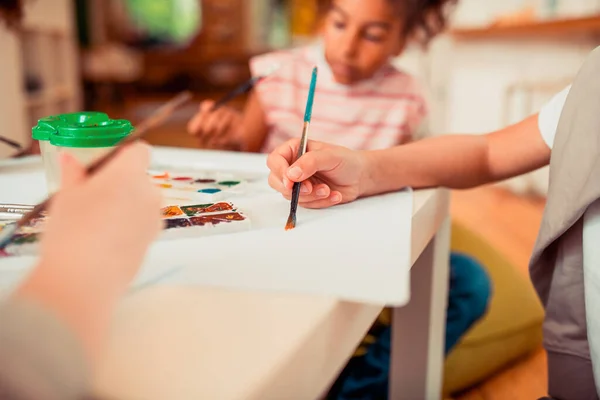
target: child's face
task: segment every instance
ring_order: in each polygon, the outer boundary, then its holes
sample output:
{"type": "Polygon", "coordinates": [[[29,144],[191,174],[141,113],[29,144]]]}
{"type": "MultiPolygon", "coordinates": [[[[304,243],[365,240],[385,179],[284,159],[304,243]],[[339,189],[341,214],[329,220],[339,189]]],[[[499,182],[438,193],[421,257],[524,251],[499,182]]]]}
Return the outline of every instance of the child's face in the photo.
{"type": "Polygon", "coordinates": [[[333,72],[334,77],[337,82],[343,84],[351,84],[372,77],[383,64],[392,56],[399,54],[404,45],[401,33],[402,25],[396,9],[390,4],[389,0],[332,0],[332,6],[325,19],[324,30],[325,56],[333,72]]]}

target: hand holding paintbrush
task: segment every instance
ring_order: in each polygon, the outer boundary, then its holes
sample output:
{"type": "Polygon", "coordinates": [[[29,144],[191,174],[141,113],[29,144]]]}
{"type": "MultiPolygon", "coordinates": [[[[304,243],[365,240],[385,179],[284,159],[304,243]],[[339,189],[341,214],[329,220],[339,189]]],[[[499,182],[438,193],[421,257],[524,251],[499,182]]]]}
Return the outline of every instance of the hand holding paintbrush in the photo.
{"type": "MultiPolygon", "coordinates": [[[[120,142],[115,148],[105,155],[92,163],[86,168],[86,174],[89,175],[94,173],[101,168],[113,158],[122,148],[141,139],[153,128],[165,122],[173,113],[178,108],[191,99],[191,94],[187,91],[180,94],[161,107],[147,119],[143,121],[137,126],[135,131],[120,142]]],[[[53,195],[41,203],[37,205],[14,224],[9,225],[0,232],[0,248],[3,248],[10,240],[17,230],[39,216],[48,208],[53,198],[53,195]]]]}
{"type": "MultiPolygon", "coordinates": [[[[298,149],[297,159],[303,156],[307,148],[308,134],[312,112],[317,76],[317,67],[314,67],[312,73],[304,118],[302,134],[300,145],[298,149]]],[[[299,199],[301,186],[301,182],[296,182],[293,186],[291,202],[290,213],[285,228],[286,230],[290,230],[294,228],[296,224],[296,215],[299,199]]]]}
{"type": "Polygon", "coordinates": [[[198,112],[190,121],[188,125],[188,132],[198,138],[199,143],[201,147],[211,147],[216,146],[220,147],[229,146],[240,149],[244,147],[240,139],[237,135],[242,127],[242,114],[236,110],[225,106],[236,98],[250,92],[260,83],[275,73],[281,66],[275,65],[265,73],[251,78],[226,94],[215,102],[209,100],[201,103],[198,112]]]}

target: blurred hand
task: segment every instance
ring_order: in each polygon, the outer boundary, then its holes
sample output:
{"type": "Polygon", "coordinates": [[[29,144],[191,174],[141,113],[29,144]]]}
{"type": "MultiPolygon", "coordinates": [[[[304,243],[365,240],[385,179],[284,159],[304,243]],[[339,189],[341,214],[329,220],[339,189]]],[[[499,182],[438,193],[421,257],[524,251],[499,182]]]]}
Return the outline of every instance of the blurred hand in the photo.
{"type": "Polygon", "coordinates": [[[294,182],[302,182],[299,205],[306,208],[323,208],[342,203],[351,202],[364,193],[364,186],[367,182],[366,171],[366,159],[364,152],[352,150],[342,147],[314,141],[308,141],[307,151],[299,160],[295,162],[300,142],[300,139],[292,139],[276,149],[269,155],[267,163],[270,170],[269,181],[270,186],[281,193],[286,199],[290,199],[294,182]]]}
{"type": "Polygon", "coordinates": [[[160,214],[161,193],[149,180],[147,174],[150,158],[147,145],[135,144],[123,149],[107,164],[90,177],[85,175],[85,168],[75,159],[66,153],[61,153],[62,186],[49,208],[49,219],[42,238],[41,247],[41,258],[45,266],[63,274],[65,280],[76,274],[85,274],[96,285],[105,284],[116,290],[125,290],[141,265],[149,245],[156,237],[162,225],[160,214]]]}
{"type": "Polygon", "coordinates": [[[198,111],[188,124],[188,132],[197,138],[202,145],[210,147],[221,147],[229,145],[236,140],[238,134],[242,124],[242,115],[238,112],[228,107],[223,106],[214,111],[212,109],[215,103],[209,100],[201,103],[198,111]]]}
{"type": "Polygon", "coordinates": [[[150,158],[147,145],[133,144],[123,149],[107,164],[92,176],[86,176],[84,167],[70,155],[61,153],[62,187],[53,200],[49,210],[49,219],[42,236],[40,263],[13,296],[28,299],[35,302],[65,322],[81,343],[89,359],[93,362],[99,355],[110,325],[111,317],[115,306],[128,287],[142,263],[149,245],[155,238],[162,227],[160,214],[161,200],[159,189],[152,184],[146,173],[150,158]]]}

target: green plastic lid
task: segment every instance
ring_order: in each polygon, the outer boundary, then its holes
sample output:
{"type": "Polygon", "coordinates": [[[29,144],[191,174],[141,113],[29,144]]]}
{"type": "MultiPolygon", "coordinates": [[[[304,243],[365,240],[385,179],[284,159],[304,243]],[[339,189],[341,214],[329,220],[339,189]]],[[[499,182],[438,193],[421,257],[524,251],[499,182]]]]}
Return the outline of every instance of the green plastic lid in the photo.
{"type": "Polygon", "coordinates": [[[33,138],[37,140],[49,140],[52,145],[60,147],[83,148],[91,148],[112,147],[130,134],[134,129],[130,122],[126,120],[113,120],[109,118],[107,114],[98,112],[79,112],[59,115],[41,119],[38,124],[32,131],[33,138]]]}
{"type": "Polygon", "coordinates": [[[56,124],[59,120],[58,116],[52,116],[44,118],[38,120],[38,125],[32,128],[32,137],[34,140],[49,141],[50,135],[56,131],[56,124]]]}

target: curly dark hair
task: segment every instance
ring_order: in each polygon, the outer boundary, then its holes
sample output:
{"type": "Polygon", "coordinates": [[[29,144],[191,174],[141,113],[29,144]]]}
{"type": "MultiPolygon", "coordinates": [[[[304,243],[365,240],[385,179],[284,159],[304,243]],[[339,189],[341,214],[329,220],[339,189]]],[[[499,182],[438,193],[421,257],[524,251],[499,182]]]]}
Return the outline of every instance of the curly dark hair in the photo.
{"type": "MultiPolygon", "coordinates": [[[[403,25],[404,29],[402,33],[404,38],[412,38],[418,41],[421,45],[426,46],[431,40],[445,29],[447,25],[449,11],[459,0],[387,0],[397,11],[403,21],[403,25]]],[[[321,15],[329,10],[334,0],[319,0],[319,10],[321,15]]]]}
{"type": "Polygon", "coordinates": [[[0,0],[0,23],[4,22],[9,28],[15,28],[19,27],[23,14],[23,0],[0,0]]]}
{"type": "Polygon", "coordinates": [[[447,26],[449,9],[455,5],[458,0],[388,0],[398,7],[404,19],[404,34],[408,37],[415,37],[421,44],[426,45],[437,35],[443,31],[447,26]]]}

